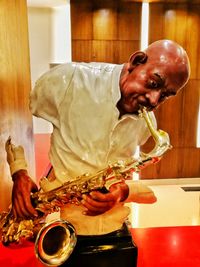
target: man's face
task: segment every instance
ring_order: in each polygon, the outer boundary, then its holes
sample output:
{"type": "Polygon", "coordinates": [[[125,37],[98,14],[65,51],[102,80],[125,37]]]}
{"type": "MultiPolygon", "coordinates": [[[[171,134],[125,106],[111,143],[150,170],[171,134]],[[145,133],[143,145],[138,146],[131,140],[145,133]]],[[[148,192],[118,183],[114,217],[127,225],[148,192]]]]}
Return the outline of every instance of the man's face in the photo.
{"type": "Polygon", "coordinates": [[[120,82],[121,95],[121,99],[118,104],[123,113],[133,113],[137,114],[141,106],[146,106],[149,111],[155,108],[166,99],[177,94],[178,90],[182,87],[183,83],[182,77],[179,75],[175,75],[177,67],[172,61],[163,63],[157,60],[148,60],[148,58],[146,63],[138,65],[129,73],[123,76],[120,82]]]}

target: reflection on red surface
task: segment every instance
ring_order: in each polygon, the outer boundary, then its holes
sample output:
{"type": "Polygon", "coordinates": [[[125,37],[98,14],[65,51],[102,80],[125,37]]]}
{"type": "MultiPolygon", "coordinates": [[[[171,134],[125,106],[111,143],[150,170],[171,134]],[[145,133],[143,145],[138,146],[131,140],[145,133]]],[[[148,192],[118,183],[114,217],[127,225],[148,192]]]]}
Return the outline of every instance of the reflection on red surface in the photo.
{"type": "MultiPolygon", "coordinates": [[[[27,242],[26,246],[22,247],[15,245],[11,244],[13,245],[8,247],[3,246],[0,241],[0,267],[4,267],[8,266],[13,267],[43,267],[44,265],[36,258],[34,250],[34,244],[30,242],[29,243],[27,242]]],[[[35,146],[36,168],[36,175],[37,179],[38,179],[43,176],[44,172],[48,166],[49,162],[48,157],[48,152],[50,144],[50,134],[36,134],[35,137],[35,146]]]]}
{"type": "Polygon", "coordinates": [[[200,267],[200,226],[186,226],[180,227],[168,227],[137,229],[133,229],[131,230],[133,238],[135,242],[138,247],[138,263],[137,267],[200,267]]]}
{"type": "MultiPolygon", "coordinates": [[[[138,248],[138,267],[200,267],[200,226],[186,226],[184,227],[171,227],[149,228],[141,229],[143,228],[133,229],[132,230],[133,239],[138,248]]],[[[28,248],[23,250],[10,252],[10,250],[0,247],[0,267],[8,266],[6,263],[10,262],[10,266],[15,266],[20,267],[28,264],[28,267],[39,267],[44,265],[39,264],[35,257],[33,248],[28,248]]],[[[48,151],[50,143],[50,135],[46,134],[37,134],[35,137],[36,165],[37,178],[42,177],[49,163],[48,158],[48,151]]]]}
{"type": "Polygon", "coordinates": [[[35,134],[34,137],[35,149],[35,151],[36,177],[38,181],[41,177],[43,177],[45,171],[49,164],[48,151],[49,153],[50,143],[50,134],[35,134]]]}
{"type": "MultiPolygon", "coordinates": [[[[186,226],[182,227],[171,227],[149,228],[143,228],[131,229],[133,239],[136,244],[138,248],[138,263],[137,267],[200,267],[200,226],[186,226]]],[[[44,265],[37,260],[35,256],[33,243],[29,243],[27,247],[21,248],[10,248],[0,245],[0,267],[4,267],[8,266],[15,267],[43,267],[44,265]]]]}
{"type": "Polygon", "coordinates": [[[34,251],[34,244],[32,243],[27,243],[25,247],[20,247],[16,245],[14,247],[14,245],[7,247],[6,247],[1,244],[0,245],[0,266],[3,267],[9,266],[10,267],[41,267],[45,266],[41,263],[39,261],[36,257],[34,251]]]}

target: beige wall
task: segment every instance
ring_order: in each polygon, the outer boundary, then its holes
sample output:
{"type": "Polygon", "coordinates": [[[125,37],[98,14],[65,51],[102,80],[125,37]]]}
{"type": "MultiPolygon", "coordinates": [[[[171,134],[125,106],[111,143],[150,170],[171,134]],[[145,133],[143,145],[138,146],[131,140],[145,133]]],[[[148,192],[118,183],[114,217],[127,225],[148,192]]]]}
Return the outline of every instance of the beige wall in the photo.
{"type": "MultiPolygon", "coordinates": [[[[32,88],[34,85],[36,80],[45,72],[50,68],[50,64],[55,63],[61,63],[71,61],[71,43],[70,22],[69,3],[65,3],[67,4],[55,7],[28,7],[28,18],[29,36],[30,56],[31,74],[31,78],[32,88]]],[[[40,119],[33,117],[33,127],[34,133],[50,133],[52,130],[52,126],[47,122],[42,119],[40,119]]]]}
{"type": "MultiPolygon", "coordinates": [[[[32,89],[35,83],[35,82],[43,73],[49,69],[49,65],[51,62],[51,56],[52,44],[51,40],[52,24],[52,8],[44,8],[28,7],[28,20],[29,38],[30,56],[31,78],[32,89]]],[[[45,133],[51,131],[51,125],[47,122],[43,120],[33,117],[33,127],[34,133],[45,133]]]]}

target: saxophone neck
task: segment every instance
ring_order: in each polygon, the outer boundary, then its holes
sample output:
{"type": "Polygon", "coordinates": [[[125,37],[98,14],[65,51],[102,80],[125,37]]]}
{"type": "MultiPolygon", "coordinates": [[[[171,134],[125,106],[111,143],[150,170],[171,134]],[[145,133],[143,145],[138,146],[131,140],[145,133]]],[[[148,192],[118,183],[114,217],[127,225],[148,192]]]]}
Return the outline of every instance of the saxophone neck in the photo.
{"type": "Polygon", "coordinates": [[[139,113],[140,116],[143,117],[154,140],[155,141],[155,145],[153,149],[148,153],[143,153],[141,152],[140,156],[145,159],[148,157],[154,158],[153,157],[159,158],[157,157],[162,157],[162,155],[170,149],[172,148],[172,147],[170,143],[170,139],[168,133],[162,130],[157,130],[153,123],[152,118],[150,114],[147,110],[146,107],[143,107],[139,113]]]}
{"type": "Polygon", "coordinates": [[[149,112],[147,111],[146,107],[143,107],[139,112],[139,116],[143,117],[145,121],[152,136],[155,141],[159,140],[160,135],[156,128],[155,127],[149,112]]]}

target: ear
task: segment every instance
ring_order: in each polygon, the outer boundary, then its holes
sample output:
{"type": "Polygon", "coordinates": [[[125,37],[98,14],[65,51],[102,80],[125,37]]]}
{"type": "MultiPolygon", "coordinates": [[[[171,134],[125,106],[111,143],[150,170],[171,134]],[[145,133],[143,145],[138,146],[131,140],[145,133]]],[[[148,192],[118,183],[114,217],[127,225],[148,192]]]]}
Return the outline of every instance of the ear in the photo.
{"type": "Polygon", "coordinates": [[[138,51],[134,53],[130,56],[129,61],[129,66],[128,71],[131,72],[137,65],[144,64],[147,60],[148,57],[146,53],[141,51],[138,51]]]}

